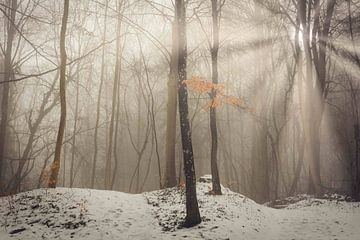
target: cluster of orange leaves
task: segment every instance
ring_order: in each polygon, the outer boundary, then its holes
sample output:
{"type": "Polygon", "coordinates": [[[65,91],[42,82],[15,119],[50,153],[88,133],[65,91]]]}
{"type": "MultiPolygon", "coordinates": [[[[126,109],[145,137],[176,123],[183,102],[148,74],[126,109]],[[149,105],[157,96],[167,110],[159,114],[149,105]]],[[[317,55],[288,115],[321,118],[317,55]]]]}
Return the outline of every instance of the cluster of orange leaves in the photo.
{"type": "Polygon", "coordinates": [[[185,182],[181,181],[180,182],[178,185],[178,188],[183,189],[185,189],[186,185],[185,186],[185,182]]]}
{"type": "Polygon", "coordinates": [[[192,76],[192,78],[188,80],[184,80],[183,83],[187,85],[186,86],[195,91],[199,93],[215,93],[215,97],[211,99],[209,103],[206,106],[206,108],[216,108],[221,106],[225,104],[227,104],[243,108],[245,109],[248,108],[243,100],[237,97],[225,95],[225,86],[222,84],[215,84],[209,81],[204,80],[201,78],[197,76],[192,76]]]}
{"type": "Polygon", "coordinates": [[[52,180],[50,180],[50,176],[52,172],[53,171],[57,168],[61,167],[59,162],[54,162],[56,163],[52,163],[48,169],[45,169],[43,174],[42,177],[41,181],[44,186],[48,186],[49,184],[53,184],[55,183],[56,185],[56,181],[52,180]]]}

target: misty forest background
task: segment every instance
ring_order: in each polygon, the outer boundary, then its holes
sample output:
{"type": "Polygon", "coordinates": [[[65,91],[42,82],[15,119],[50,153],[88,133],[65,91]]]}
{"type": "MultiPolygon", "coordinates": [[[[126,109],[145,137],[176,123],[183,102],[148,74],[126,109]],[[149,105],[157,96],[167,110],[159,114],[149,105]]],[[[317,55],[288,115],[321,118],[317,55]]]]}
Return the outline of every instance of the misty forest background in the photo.
{"type": "Polygon", "coordinates": [[[0,113],[0,187],[2,195],[47,186],[54,167],[59,169],[56,186],[104,189],[135,193],[185,184],[183,157],[189,157],[187,150],[183,152],[177,98],[177,86],[187,90],[189,131],[191,135],[196,175],[212,174],[216,181],[218,172],[220,183],[261,203],[301,193],[318,194],[333,192],[345,194],[359,200],[360,186],[359,155],[360,133],[359,129],[360,73],[360,0],[263,0],[175,0],[70,0],[69,5],[65,45],[67,57],[65,79],[67,112],[59,166],[53,164],[60,117],[60,92],[59,81],[61,66],[60,32],[63,18],[64,2],[56,0],[1,0],[0,5],[0,113]],[[179,67],[185,58],[184,75],[179,74],[179,67]],[[228,101],[215,98],[220,93],[228,97],[228,101]]]}

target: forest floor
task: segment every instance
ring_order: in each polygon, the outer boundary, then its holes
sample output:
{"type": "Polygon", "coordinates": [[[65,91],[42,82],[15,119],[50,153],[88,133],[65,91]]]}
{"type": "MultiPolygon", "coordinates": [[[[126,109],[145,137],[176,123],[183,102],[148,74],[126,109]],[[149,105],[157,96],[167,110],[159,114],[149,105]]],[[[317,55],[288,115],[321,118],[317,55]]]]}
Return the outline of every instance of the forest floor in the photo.
{"type": "Polygon", "coordinates": [[[17,239],[85,239],[89,240],[112,239],[199,239],[292,240],[308,239],[327,240],[360,240],[360,204],[336,200],[316,199],[304,196],[300,201],[291,204],[282,209],[276,209],[261,205],[244,196],[223,188],[223,196],[207,195],[211,183],[198,183],[197,187],[200,210],[202,217],[202,223],[195,227],[188,229],[180,227],[185,214],[184,203],[184,191],[178,188],[161,190],[140,194],[128,194],[120,192],[83,189],[72,189],[64,188],[35,190],[8,197],[0,198],[0,240],[17,239]]]}

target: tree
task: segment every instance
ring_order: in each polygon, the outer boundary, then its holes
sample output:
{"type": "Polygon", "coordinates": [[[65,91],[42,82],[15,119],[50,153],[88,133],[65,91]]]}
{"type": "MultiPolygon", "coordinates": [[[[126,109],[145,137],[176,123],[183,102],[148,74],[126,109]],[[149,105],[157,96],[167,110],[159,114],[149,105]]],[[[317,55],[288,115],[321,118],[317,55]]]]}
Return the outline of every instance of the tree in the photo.
{"type": "MultiPolygon", "coordinates": [[[[358,101],[359,103],[358,97],[359,85],[356,81],[356,83],[351,82],[353,81],[352,76],[350,80],[347,73],[347,77],[349,85],[350,91],[352,116],[354,123],[353,125],[354,129],[355,153],[355,159],[353,160],[351,165],[356,167],[351,171],[352,179],[352,197],[359,202],[360,198],[360,180],[359,161],[360,155],[359,157],[360,151],[360,130],[359,125],[360,123],[359,118],[358,101]]],[[[360,67],[360,59],[356,50],[355,42],[353,21],[351,5],[351,1],[348,1],[348,12],[349,30],[352,47],[354,51],[352,57],[357,65],[360,67]]]]}
{"type": "Polygon", "coordinates": [[[118,85],[120,80],[121,68],[121,48],[120,39],[122,20],[122,12],[120,12],[120,9],[123,9],[123,2],[120,0],[118,4],[119,15],[117,16],[116,49],[116,60],[115,67],[113,84],[112,103],[111,117],[110,121],[109,134],[109,145],[107,151],[105,170],[104,183],[104,189],[112,189],[111,178],[112,173],[111,170],[111,166],[113,147],[114,130],[115,124],[114,124],[116,113],[116,109],[118,90],[118,85]]]}
{"type": "Polygon", "coordinates": [[[196,176],[195,172],[194,159],[190,127],[188,116],[188,94],[186,85],[183,81],[187,79],[187,50],[186,27],[186,8],[184,0],[176,0],[175,5],[175,9],[177,16],[178,34],[178,96],[179,108],[180,124],[182,144],[184,167],[184,171],[186,183],[186,216],[184,224],[185,227],[191,227],[200,223],[201,221],[196,192],[196,176]]]}
{"type": "MultiPolygon", "coordinates": [[[[10,85],[9,81],[13,75],[12,62],[12,48],[15,35],[16,25],[15,21],[17,9],[17,0],[11,0],[11,7],[8,8],[10,13],[7,24],[7,37],[5,54],[4,59],[4,72],[5,70],[4,78],[4,82],[2,91],[1,108],[0,136],[0,182],[1,183],[3,179],[5,157],[5,147],[7,139],[9,108],[10,89],[10,85]]],[[[0,188],[4,187],[0,184],[0,188]]]]}
{"type": "Polygon", "coordinates": [[[17,170],[9,184],[9,188],[13,191],[20,190],[20,186],[22,179],[26,176],[23,172],[25,165],[31,157],[31,153],[36,137],[36,135],[44,118],[51,112],[54,107],[58,105],[59,99],[59,95],[57,95],[51,100],[54,90],[56,86],[56,81],[59,76],[59,72],[57,72],[51,85],[49,91],[45,94],[39,109],[39,112],[36,118],[32,119],[33,113],[29,114],[28,124],[29,126],[29,136],[25,147],[22,153],[17,170]]]}
{"type": "Polygon", "coordinates": [[[304,102],[304,114],[303,121],[305,137],[305,153],[309,163],[309,180],[308,193],[319,194],[324,190],[321,182],[320,167],[320,129],[324,108],[325,100],[328,93],[326,86],[326,81],[327,77],[326,70],[327,48],[329,40],[330,25],[335,6],[336,0],[330,0],[326,3],[324,20],[322,24],[320,20],[321,16],[321,5],[320,0],[316,0],[314,3],[315,12],[313,18],[307,13],[311,12],[311,4],[299,0],[297,8],[300,20],[303,30],[303,40],[306,63],[306,88],[304,102]],[[314,22],[311,34],[310,27],[312,18],[314,22]],[[315,68],[315,79],[313,78],[315,68]]]}
{"type": "Polygon", "coordinates": [[[94,188],[95,184],[96,162],[97,164],[98,143],[98,133],[99,127],[100,115],[101,97],[104,80],[105,62],[105,45],[106,39],[107,23],[108,1],[108,0],[105,1],[104,25],[104,29],[102,38],[102,42],[103,46],[102,47],[101,62],[100,83],[98,93],[96,112],[96,118],[94,134],[94,151],[92,168],[91,183],[91,188],[94,188]]]}
{"type": "MultiPolygon", "coordinates": [[[[217,195],[221,195],[221,189],[220,180],[217,161],[218,145],[218,138],[216,118],[216,107],[210,105],[210,119],[211,141],[211,163],[212,185],[212,193],[217,195]]],[[[218,62],[219,40],[219,29],[220,27],[219,14],[223,5],[225,2],[224,0],[219,2],[218,0],[211,0],[212,12],[212,16],[213,40],[211,48],[212,77],[212,84],[218,84],[218,62]]],[[[216,92],[214,89],[210,94],[212,102],[216,97],[216,92]]]]}
{"type": "MultiPolygon", "coordinates": [[[[254,63],[260,61],[260,64],[254,68],[255,73],[254,86],[255,91],[254,102],[254,107],[257,117],[253,120],[252,127],[252,134],[253,136],[251,146],[251,195],[254,200],[261,203],[266,202],[270,200],[270,168],[268,152],[268,144],[269,146],[268,136],[269,124],[267,120],[269,113],[269,104],[268,100],[269,96],[269,88],[270,82],[266,75],[266,60],[269,56],[265,49],[266,43],[260,42],[258,47],[262,50],[259,52],[255,52],[254,57],[254,63]]],[[[264,15],[266,11],[262,9],[260,1],[254,0],[254,20],[257,24],[256,35],[260,40],[268,38],[265,27],[265,19],[264,15]]]]}
{"type": "Polygon", "coordinates": [[[51,165],[50,171],[50,175],[48,181],[48,187],[52,188],[56,187],[60,165],[62,143],[65,130],[66,120],[66,80],[65,82],[66,74],[66,62],[67,60],[65,44],[66,32],[67,25],[69,12],[69,0],[64,0],[64,7],[62,21],[60,36],[60,80],[60,104],[61,110],[60,121],[55,149],[54,159],[51,165]]]}
{"type": "Polygon", "coordinates": [[[175,187],[177,183],[176,176],[175,152],[176,140],[176,126],[177,104],[177,85],[178,77],[177,73],[178,45],[178,16],[175,11],[175,18],[172,24],[172,45],[170,63],[170,70],[168,82],[167,98],[167,112],[166,131],[165,154],[166,167],[165,174],[164,187],[175,187]]]}

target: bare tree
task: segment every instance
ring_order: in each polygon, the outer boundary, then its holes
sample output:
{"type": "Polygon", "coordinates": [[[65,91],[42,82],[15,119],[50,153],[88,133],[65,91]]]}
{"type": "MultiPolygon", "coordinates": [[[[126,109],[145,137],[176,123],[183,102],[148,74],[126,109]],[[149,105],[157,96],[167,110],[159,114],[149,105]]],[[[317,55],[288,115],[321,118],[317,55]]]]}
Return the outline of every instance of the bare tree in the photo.
{"type": "Polygon", "coordinates": [[[66,31],[68,19],[69,11],[69,0],[64,0],[64,7],[62,21],[60,36],[60,61],[61,59],[60,68],[60,97],[61,111],[59,128],[57,136],[57,140],[56,142],[54,159],[51,165],[50,171],[50,175],[48,181],[48,187],[55,188],[57,184],[58,174],[60,168],[61,152],[63,138],[65,130],[66,118],[66,80],[65,82],[66,74],[66,62],[67,60],[65,43],[66,31]]]}
{"type": "Polygon", "coordinates": [[[101,97],[104,80],[105,62],[105,44],[106,40],[107,24],[108,2],[107,0],[105,1],[104,24],[104,29],[102,39],[103,46],[102,47],[101,62],[100,83],[98,91],[97,105],[96,110],[96,118],[94,134],[94,151],[92,168],[91,183],[91,188],[94,188],[95,184],[95,177],[97,160],[98,146],[98,133],[99,127],[100,115],[101,97]]]}
{"type": "Polygon", "coordinates": [[[320,0],[314,1],[314,25],[310,34],[310,27],[312,19],[310,14],[312,5],[303,1],[298,1],[297,7],[301,24],[303,28],[303,40],[306,63],[306,82],[305,113],[304,121],[305,141],[305,153],[309,163],[309,182],[308,193],[320,194],[323,190],[320,174],[320,129],[324,108],[324,103],[328,92],[326,86],[326,71],[327,47],[331,21],[335,6],[336,0],[327,1],[325,12],[324,21],[322,25],[320,21],[321,7],[320,0]],[[313,76],[314,68],[316,69],[315,80],[313,76]]]}
{"type": "MultiPolygon", "coordinates": [[[[106,163],[105,167],[104,184],[105,189],[111,189],[111,177],[112,173],[111,170],[111,166],[113,147],[113,140],[114,126],[116,111],[116,106],[118,90],[118,86],[120,78],[121,50],[120,39],[122,20],[122,15],[119,11],[119,15],[117,17],[117,29],[116,38],[117,36],[116,45],[116,59],[114,77],[113,85],[112,102],[112,107],[110,123],[109,132],[109,143],[107,151],[106,163]]],[[[118,10],[123,9],[123,1],[119,0],[118,5],[118,10]]]]}
{"type": "MultiPolygon", "coordinates": [[[[15,21],[17,9],[17,0],[10,0],[11,6],[9,6],[9,15],[7,23],[7,37],[5,54],[4,59],[4,72],[5,70],[4,78],[4,82],[2,91],[1,110],[0,135],[0,182],[4,181],[3,180],[3,176],[4,170],[3,170],[5,158],[5,147],[7,139],[8,124],[9,106],[9,101],[10,87],[9,82],[13,76],[12,61],[12,52],[13,52],[12,48],[16,30],[15,27],[15,21]]],[[[0,188],[4,187],[0,185],[0,188]]]]}
{"type": "Polygon", "coordinates": [[[184,224],[187,227],[191,227],[201,222],[196,192],[196,180],[193,151],[190,126],[188,116],[188,94],[186,86],[183,81],[187,79],[187,73],[186,69],[187,65],[187,50],[186,27],[186,8],[184,0],[176,0],[175,5],[175,10],[178,17],[177,19],[178,25],[178,72],[178,95],[180,123],[184,165],[184,170],[186,182],[186,218],[184,224]]]}
{"type": "Polygon", "coordinates": [[[178,29],[178,16],[175,12],[175,18],[172,24],[172,44],[170,64],[170,70],[168,82],[167,101],[167,114],[166,131],[165,154],[165,159],[166,167],[165,174],[164,187],[175,187],[177,182],[176,177],[175,151],[176,145],[176,126],[177,104],[177,82],[178,78],[177,71],[178,47],[178,35],[177,37],[178,29]]]}
{"type": "MultiPolygon", "coordinates": [[[[218,61],[219,41],[219,37],[220,19],[221,9],[226,1],[211,0],[212,12],[212,28],[213,32],[211,50],[212,76],[212,80],[213,84],[218,84],[218,61]]],[[[216,118],[216,106],[210,106],[210,119],[211,141],[211,163],[212,185],[212,193],[217,195],[221,195],[221,189],[219,173],[217,161],[218,145],[218,138],[216,118]]],[[[216,97],[216,91],[213,89],[210,95],[212,101],[214,101],[216,97]]]]}

